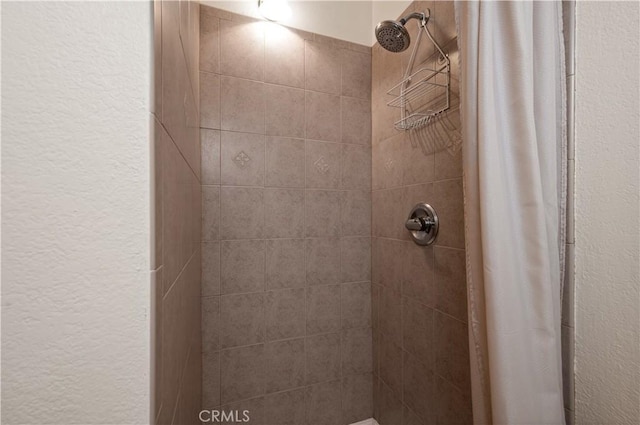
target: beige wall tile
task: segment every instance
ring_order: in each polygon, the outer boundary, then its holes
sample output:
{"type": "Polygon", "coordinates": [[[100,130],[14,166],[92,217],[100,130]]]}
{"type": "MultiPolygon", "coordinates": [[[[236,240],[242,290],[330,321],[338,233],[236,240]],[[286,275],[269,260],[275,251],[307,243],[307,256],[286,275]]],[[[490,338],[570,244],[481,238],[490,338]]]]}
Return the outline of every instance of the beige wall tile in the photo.
{"type": "Polygon", "coordinates": [[[316,385],[310,386],[305,389],[305,405],[307,421],[307,425],[323,425],[340,423],[342,415],[341,406],[341,395],[340,390],[341,384],[340,379],[316,385]]]}
{"type": "Polygon", "coordinates": [[[265,92],[263,83],[259,82],[230,77],[224,75],[220,78],[221,90],[221,129],[226,130],[264,134],[265,128],[265,92]]]}
{"type": "Polygon", "coordinates": [[[304,113],[305,103],[305,90],[276,85],[267,84],[265,87],[266,111],[266,134],[275,136],[298,137],[304,137],[305,133],[305,117],[304,113]]]}
{"type": "Polygon", "coordinates": [[[212,353],[218,351],[220,348],[220,331],[221,327],[220,306],[220,298],[216,296],[214,297],[206,297],[202,298],[202,305],[201,309],[202,321],[202,350],[206,353],[212,353]]]}
{"type": "Polygon", "coordinates": [[[394,391],[383,382],[381,382],[379,400],[379,418],[381,424],[395,424],[402,423],[403,406],[400,398],[402,394],[394,391]]]}
{"type": "Polygon", "coordinates": [[[463,391],[470,391],[470,376],[469,353],[468,328],[466,324],[444,315],[436,311],[434,321],[435,325],[436,351],[435,369],[439,375],[447,380],[463,391]]]}
{"type": "Polygon", "coordinates": [[[398,347],[402,347],[402,306],[400,293],[387,287],[382,287],[380,293],[380,315],[379,320],[380,332],[382,333],[384,341],[389,341],[398,347]]]}
{"type": "Polygon", "coordinates": [[[374,144],[380,141],[396,135],[396,131],[393,126],[393,123],[400,118],[400,110],[396,108],[392,108],[385,105],[393,98],[387,95],[388,91],[401,82],[404,70],[401,59],[400,61],[395,53],[388,52],[378,46],[373,48],[372,59],[372,92],[371,96],[372,104],[372,131],[374,144]]]}
{"type": "Polygon", "coordinates": [[[206,71],[216,73],[220,73],[220,49],[219,26],[219,19],[203,12],[200,17],[200,33],[199,66],[201,71],[206,71]]]}
{"type": "Polygon", "coordinates": [[[303,386],[305,381],[305,338],[291,340],[272,342],[265,344],[266,393],[276,392],[303,386]]]}
{"type": "Polygon", "coordinates": [[[253,397],[264,394],[265,389],[264,352],[264,344],[250,346],[221,351],[221,400],[223,404],[253,397]]]}
{"type": "Polygon", "coordinates": [[[440,219],[440,227],[438,236],[435,244],[441,246],[446,246],[455,248],[464,249],[464,222],[463,199],[462,183],[461,179],[453,179],[434,183],[433,188],[433,201],[432,205],[436,211],[440,219]]]}
{"type": "MultiPolygon", "coordinates": [[[[200,294],[202,274],[200,244],[201,235],[202,197],[200,186],[201,170],[201,157],[199,114],[199,82],[197,56],[199,48],[199,4],[191,2],[154,2],[155,86],[155,115],[159,122],[155,122],[154,166],[156,173],[153,177],[156,188],[155,222],[156,226],[156,256],[154,268],[158,268],[157,278],[161,284],[157,291],[158,301],[155,307],[155,326],[158,331],[155,350],[152,354],[157,367],[154,373],[155,412],[157,423],[170,423],[174,419],[179,422],[196,416],[203,398],[201,377],[203,373],[200,355],[202,351],[202,314],[200,294]]],[[[208,287],[215,287],[215,283],[208,281],[208,287]]],[[[216,115],[208,109],[209,116],[216,115]]]]}
{"type": "Polygon", "coordinates": [[[363,238],[341,238],[341,278],[342,282],[356,282],[369,281],[371,278],[371,239],[367,237],[363,238]]]}
{"type": "Polygon", "coordinates": [[[294,31],[285,27],[275,26],[265,32],[265,81],[271,83],[302,88],[304,88],[304,68],[305,52],[304,39],[294,31]]]}
{"type": "Polygon", "coordinates": [[[303,239],[276,239],[276,240],[266,240],[266,285],[267,289],[278,289],[285,288],[304,287],[306,279],[305,268],[305,243],[303,239]]]}
{"type": "Polygon", "coordinates": [[[221,206],[220,211],[221,227],[220,234],[223,239],[259,239],[263,237],[264,214],[263,189],[259,188],[221,187],[221,206]]]}
{"type": "Polygon", "coordinates": [[[347,144],[342,145],[342,189],[371,189],[371,151],[370,147],[347,144]]]}
{"type": "Polygon", "coordinates": [[[202,409],[210,410],[216,407],[220,406],[220,357],[218,352],[204,352],[202,355],[202,367],[203,371],[202,382],[202,387],[203,391],[202,396],[202,409]]]}
{"type": "Polygon", "coordinates": [[[369,100],[371,96],[371,53],[361,53],[346,49],[341,50],[342,68],[342,95],[369,100]]]}
{"type": "Polygon", "coordinates": [[[307,285],[314,285],[333,284],[340,283],[340,240],[337,238],[321,238],[317,239],[307,239],[305,248],[306,280],[307,285]]]}
{"type": "Polygon", "coordinates": [[[406,246],[403,242],[395,240],[383,238],[377,238],[375,241],[373,257],[374,265],[374,281],[399,293],[401,291],[403,275],[403,265],[406,257],[405,250],[406,246]]]}
{"type": "Polygon", "coordinates": [[[264,79],[264,55],[265,51],[264,32],[263,22],[257,21],[232,21],[220,19],[220,72],[225,75],[261,81],[264,79]]]}
{"type": "Polygon", "coordinates": [[[402,185],[408,185],[431,182],[435,177],[434,170],[435,164],[433,151],[416,140],[413,140],[409,137],[404,137],[395,143],[395,149],[400,150],[400,156],[402,172],[402,185]]]}
{"type": "Polygon", "coordinates": [[[197,241],[199,236],[193,233],[196,229],[194,225],[199,219],[200,212],[194,209],[200,198],[199,182],[169,136],[163,133],[162,142],[162,169],[163,173],[162,186],[162,233],[163,247],[162,252],[163,278],[164,282],[163,286],[165,293],[174,281],[189,259],[200,244],[197,241]]]}
{"type": "Polygon", "coordinates": [[[423,425],[425,422],[414,412],[405,405],[404,407],[403,405],[402,420],[402,424],[405,425],[423,425]]]}
{"type": "Polygon", "coordinates": [[[305,144],[304,140],[279,137],[266,136],[266,186],[281,187],[305,187],[305,144]]]}
{"type": "Polygon", "coordinates": [[[402,279],[402,295],[410,298],[426,306],[431,307],[435,306],[436,294],[434,271],[434,260],[433,247],[427,247],[419,246],[412,242],[404,242],[404,257],[402,279]]]}
{"type": "Polygon", "coordinates": [[[203,297],[209,296],[220,295],[220,245],[219,241],[202,241],[202,286],[201,293],[203,297]]]}
{"type": "Polygon", "coordinates": [[[358,282],[356,283],[345,283],[341,284],[341,317],[343,329],[356,328],[362,328],[371,327],[372,318],[371,303],[372,294],[371,293],[371,282],[358,282]]]}
{"type": "Polygon", "coordinates": [[[297,289],[286,289],[266,292],[265,296],[266,326],[266,332],[267,340],[270,341],[297,337],[305,335],[305,288],[299,288],[297,289]]]}
{"type": "Polygon", "coordinates": [[[188,88],[188,72],[179,32],[179,22],[173,15],[180,15],[176,4],[162,4],[162,52],[161,56],[162,68],[160,73],[162,80],[162,110],[161,121],[175,142],[180,144],[185,138],[186,127],[185,114],[185,98],[188,88]]]}
{"type": "MultiPolygon", "coordinates": [[[[380,289],[380,285],[373,283],[371,285],[371,323],[373,330],[373,334],[375,338],[378,333],[379,329],[379,309],[380,289]]],[[[374,338],[374,345],[374,349],[377,345],[377,341],[374,338]]],[[[374,360],[374,365],[378,365],[377,364],[374,360]]],[[[374,368],[374,373],[377,373],[375,369],[374,368]]],[[[376,354],[374,351],[374,357],[376,354]]]]}
{"type": "Polygon", "coordinates": [[[372,185],[375,190],[396,187],[402,184],[403,169],[402,168],[403,163],[402,150],[398,148],[405,136],[404,134],[398,134],[391,138],[374,144],[372,148],[372,185]]]}
{"type": "Polygon", "coordinates": [[[431,370],[424,364],[414,357],[405,352],[403,355],[403,402],[424,421],[427,423],[433,423],[433,413],[436,408],[434,386],[434,376],[431,370]]]}
{"type": "Polygon", "coordinates": [[[345,191],[341,192],[341,236],[371,236],[371,193],[368,191],[362,191],[345,191]]]}
{"type": "Polygon", "coordinates": [[[466,276],[466,260],[465,251],[440,247],[434,247],[435,269],[436,299],[435,308],[460,320],[467,323],[467,299],[466,276]]]}
{"type": "Polygon", "coordinates": [[[342,423],[350,424],[371,418],[373,413],[373,401],[372,390],[373,382],[371,373],[367,373],[342,377],[342,396],[343,414],[342,423]]]}
{"type": "Polygon", "coordinates": [[[436,375],[435,389],[436,387],[436,419],[437,423],[473,423],[472,414],[471,399],[470,395],[462,392],[450,383],[436,375]]]}
{"type": "Polygon", "coordinates": [[[339,189],[341,184],[342,160],[341,145],[336,143],[329,143],[307,140],[305,148],[306,178],[306,188],[318,188],[339,189]]]}
{"type": "Polygon", "coordinates": [[[403,346],[404,350],[414,356],[430,370],[433,370],[434,351],[433,353],[434,341],[433,327],[434,323],[433,317],[434,313],[433,310],[406,297],[402,297],[402,330],[403,346]]]}
{"type": "Polygon", "coordinates": [[[372,334],[370,328],[367,327],[363,328],[358,328],[346,329],[341,332],[341,344],[342,372],[343,376],[365,373],[370,373],[372,370],[372,334]]]}
{"type": "Polygon", "coordinates": [[[252,294],[227,295],[221,297],[221,328],[220,343],[222,348],[227,348],[260,343],[264,342],[265,331],[264,318],[264,293],[254,293],[252,294]]]}
{"type": "Polygon", "coordinates": [[[264,236],[270,238],[299,238],[304,236],[304,206],[305,198],[304,191],[300,189],[265,189],[264,193],[265,215],[264,236]]]}
{"type": "Polygon", "coordinates": [[[264,290],[265,246],[265,242],[261,240],[234,240],[220,242],[221,260],[221,293],[224,295],[238,293],[256,292],[264,290]]]}
{"type": "Polygon", "coordinates": [[[385,335],[382,334],[380,344],[380,364],[379,369],[380,373],[380,377],[385,384],[395,393],[400,397],[402,394],[402,350],[400,346],[396,344],[389,338],[385,335]]]}
{"type": "Polygon", "coordinates": [[[342,96],[341,99],[341,125],[342,137],[341,139],[343,143],[353,143],[371,146],[371,104],[369,99],[362,99],[342,96]]]}
{"type": "Polygon", "coordinates": [[[229,185],[261,186],[264,184],[265,164],[265,136],[257,134],[223,131],[221,134],[221,176],[222,184],[229,185]]]}
{"type": "MultiPolygon", "coordinates": [[[[162,332],[161,358],[162,364],[162,381],[159,389],[163,405],[174,406],[178,397],[180,384],[188,357],[192,340],[196,338],[193,333],[200,333],[200,317],[201,311],[199,305],[194,305],[186,314],[183,307],[188,304],[190,300],[198,300],[199,285],[200,261],[192,256],[192,261],[188,262],[181,274],[166,294],[162,302],[161,328],[162,332]]],[[[201,396],[197,396],[199,400],[201,396]]]]}
{"type": "Polygon", "coordinates": [[[201,183],[204,185],[215,185],[220,184],[221,178],[220,145],[220,132],[216,130],[202,129],[200,132],[201,143],[201,174],[202,172],[201,183]]]}
{"type": "Polygon", "coordinates": [[[202,186],[202,239],[206,241],[218,240],[220,236],[220,188],[216,186],[202,186]]]}
{"type": "Polygon", "coordinates": [[[435,36],[441,45],[445,44],[450,40],[456,37],[456,28],[454,7],[454,3],[451,1],[435,1],[434,10],[433,8],[435,28],[436,29],[435,36]]]}
{"type": "Polygon", "coordinates": [[[306,190],[305,195],[305,211],[306,237],[336,237],[340,236],[340,200],[341,196],[339,191],[306,190]]]}
{"type": "Polygon", "coordinates": [[[341,62],[340,51],[327,44],[307,40],[305,43],[305,84],[307,89],[311,90],[339,95],[341,92],[341,62]]]}
{"type": "Polygon", "coordinates": [[[320,285],[310,287],[306,289],[306,334],[310,335],[338,331],[340,328],[340,285],[320,285]]]}
{"type": "Polygon", "coordinates": [[[305,108],[306,138],[310,139],[339,142],[341,129],[340,123],[341,111],[341,101],[339,96],[311,91],[306,91],[305,98],[305,108]]]}
{"type": "MultiPolygon", "coordinates": [[[[306,371],[306,380],[307,384],[312,384],[340,378],[340,337],[338,333],[331,333],[322,335],[310,336],[305,339],[306,363],[305,369],[306,371]]],[[[338,384],[337,393],[340,400],[340,389],[338,384]]],[[[340,411],[338,405],[338,412],[340,411]]]]}
{"type": "Polygon", "coordinates": [[[402,239],[407,231],[404,226],[409,212],[408,208],[402,208],[402,205],[405,189],[400,187],[399,188],[377,191],[372,194],[372,206],[373,204],[372,217],[373,235],[390,238],[402,239]]]}
{"type": "Polygon", "coordinates": [[[221,116],[220,110],[221,102],[220,78],[218,75],[206,72],[201,72],[200,75],[200,126],[204,128],[217,129],[221,128],[220,116],[221,116]]]}
{"type": "Polygon", "coordinates": [[[267,424],[294,425],[305,423],[305,400],[304,402],[305,392],[304,388],[293,390],[270,394],[265,397],[265,419],[267,424]]]}

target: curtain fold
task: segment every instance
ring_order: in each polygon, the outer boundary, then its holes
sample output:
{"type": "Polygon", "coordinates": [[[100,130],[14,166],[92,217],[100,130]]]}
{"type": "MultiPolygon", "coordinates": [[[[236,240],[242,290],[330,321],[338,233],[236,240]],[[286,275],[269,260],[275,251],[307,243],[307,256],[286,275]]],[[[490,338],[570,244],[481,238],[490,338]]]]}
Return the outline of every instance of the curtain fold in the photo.
{"type": "Polygon", "coordinates": [[[474,423],[479,424],[564,424],[561,364],[561,287],[564,263],[564,208],[566,188],[566,112],[561,2],[459,2],[455,3],[460,54],[461,112],[463,132],[464,196],[470,343],[474,423]]]}

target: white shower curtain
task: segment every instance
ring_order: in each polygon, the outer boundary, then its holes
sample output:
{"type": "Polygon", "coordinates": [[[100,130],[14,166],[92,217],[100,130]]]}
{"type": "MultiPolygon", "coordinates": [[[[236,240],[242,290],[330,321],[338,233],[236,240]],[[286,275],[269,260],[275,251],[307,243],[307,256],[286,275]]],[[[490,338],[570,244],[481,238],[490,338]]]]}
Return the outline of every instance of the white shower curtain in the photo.
{"type": "Polygon", "coordinates": [[[463,139],[466,242],[474,424],[564,424],[561,366],[561,286],[564,262],[564,203],[566,187],[566,157],[564,59],[561,8],[560,2],[456,2],[456,15],[460,53],[461,108],[463,139]]]}

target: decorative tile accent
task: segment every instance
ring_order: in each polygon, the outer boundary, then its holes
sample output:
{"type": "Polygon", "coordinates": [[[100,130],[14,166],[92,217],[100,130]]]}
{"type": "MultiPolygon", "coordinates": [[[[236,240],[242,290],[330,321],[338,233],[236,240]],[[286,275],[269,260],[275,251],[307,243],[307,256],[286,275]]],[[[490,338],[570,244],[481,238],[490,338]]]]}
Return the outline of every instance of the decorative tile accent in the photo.
{"type": "Polygon", "coordinates": [[[390,172],[392,170],[394,163],[393,159],[389,158],[384,162],[384,166],[386,170],[390,172]]]}
{"type": "Polygon", "coordinates": [[[322,174],[326,174],[329,170],[330,169],[330,165],[328,164],[323,156],[320,156],[314,163],[314,164],[318,171],[322,173],[322,174]]]}
{"type": "Polygon", "coordinates": [[[233,159],[234,163],[240,168],[244,168],[251,160],[251,159],[244,151],[240,151],[233,159]]]}
{"type": "Polygon", "coordinates": [[[334,143],[311,140],[307,140],[305,146],[305,153],[306,173],[305,184],[306,188],[316,188],[339,189],[341,185],[341,179],[342,145],[338,143],[334,143]]]}

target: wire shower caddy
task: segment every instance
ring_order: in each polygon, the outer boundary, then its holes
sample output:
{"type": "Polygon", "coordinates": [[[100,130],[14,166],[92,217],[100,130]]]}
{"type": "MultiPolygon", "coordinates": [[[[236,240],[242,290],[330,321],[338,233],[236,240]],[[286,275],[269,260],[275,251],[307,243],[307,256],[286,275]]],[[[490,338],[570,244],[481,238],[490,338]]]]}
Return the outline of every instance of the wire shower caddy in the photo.
{"type": "Polygon", "coordinates": [[[450,83],[450,60],[448,56],[434,39],[427,28],[427,23],[430,16],[430,12],[428,8],[420,21],[420,29],[402,80],[386,93],[394,98],[386,104],[391,107],[400,108],[400,119],[394,123],[394,127],[399,131],[415,130],[423,127],[433,121],[436,117],[449,109],[450,105],[449,89],[450,83]],[[433,67],[422,67],[412,73],[413,67],[423,34],[433,43],[439,53],[438,57],[433,67]]]}

